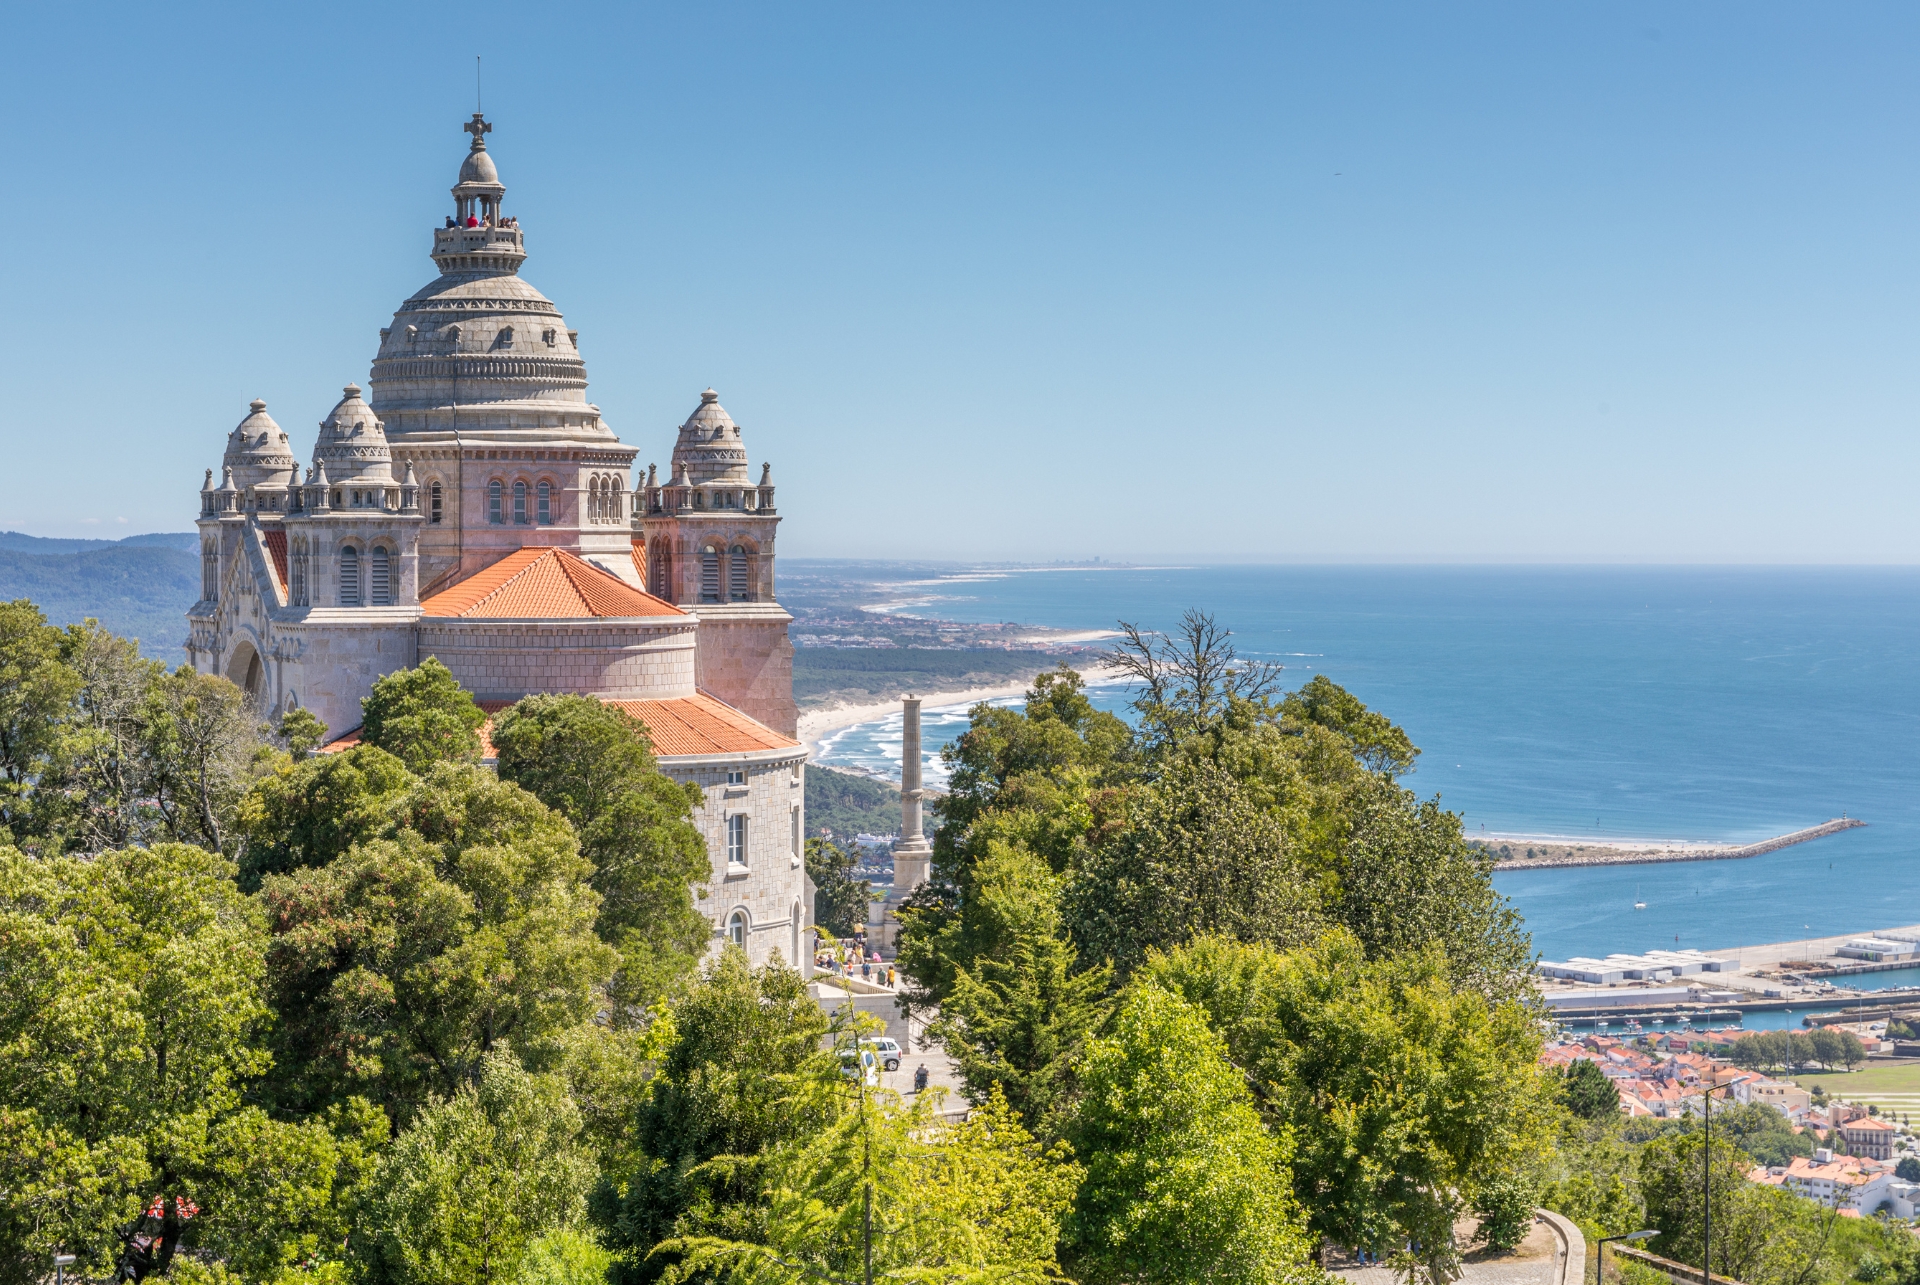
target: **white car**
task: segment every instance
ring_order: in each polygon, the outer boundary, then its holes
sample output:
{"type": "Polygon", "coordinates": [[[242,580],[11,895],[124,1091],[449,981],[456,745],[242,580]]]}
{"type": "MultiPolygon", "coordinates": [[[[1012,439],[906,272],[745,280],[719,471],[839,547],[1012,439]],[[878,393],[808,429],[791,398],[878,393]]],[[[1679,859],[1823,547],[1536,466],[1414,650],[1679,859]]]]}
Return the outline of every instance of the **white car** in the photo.
{"type": "Polygon", "coordinates": [[[864,1038],[860,1042],[863,1048],[870,1050],[877,1055],[884,1069],[889,1072],[897,1071],[901,1065],[902,1051],[897,1041],[889,1037],[864,1038]]]}
{"type": "Polygon", "coordinates": [[[853,1050],[841,1049],[840,1056],[842,1075],[851,1080],[863,1080],[868,1087],[878,1086],[878,1060],[873,1050],[863,1046],[868,1042],[863,1041],[857,1057],[853,1050]]]}

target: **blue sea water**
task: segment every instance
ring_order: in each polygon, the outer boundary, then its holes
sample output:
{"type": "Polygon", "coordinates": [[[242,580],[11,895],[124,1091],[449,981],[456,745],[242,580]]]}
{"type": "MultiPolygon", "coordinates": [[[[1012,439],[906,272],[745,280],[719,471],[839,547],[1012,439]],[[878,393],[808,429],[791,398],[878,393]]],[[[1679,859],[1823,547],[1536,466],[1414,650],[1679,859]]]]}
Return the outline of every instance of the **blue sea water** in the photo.
{"type": "MultiPolygon", "coordinates": [[[[1113,567],[984,572],[913,581],[886,595],[913,616],[1093,631],[1124,619],[1164,631],[1190,606],[1211,612],[1232,631],[1241,654],[1285,663],[1290,686],[1323,672],[1404,726],[1424,752],[1407,785],[1463,814],[1469,832],[1749,842],[1850,814],[1869,826],[1756,858],[1733,861],[1506,872],[1495,877],[1549,958],[1680,945],[1717,948],[1920,923],[1920,570],[1892,568],[1593,568],[1113,567]]],[[[899,716],[837,735],[820,761],[898,771],[899,716]]],[[[929,718],[929,755],[965,725],[964,709],[929,718]]],[[[1123,708],[1124,689],[1098,692],[1102,706],[1123,708]]]]}

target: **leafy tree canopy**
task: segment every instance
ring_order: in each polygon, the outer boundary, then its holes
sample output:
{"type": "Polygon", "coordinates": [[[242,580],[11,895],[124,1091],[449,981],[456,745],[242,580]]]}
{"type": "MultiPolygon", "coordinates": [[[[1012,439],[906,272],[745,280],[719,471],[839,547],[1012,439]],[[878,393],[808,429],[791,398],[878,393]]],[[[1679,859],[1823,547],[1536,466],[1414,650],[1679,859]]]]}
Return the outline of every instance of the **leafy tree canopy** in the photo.
{"type": "Polygon", "coordinates": [[[435,763],[477,763],[481,749],[478,732],[487,717],[448,669],[431,655],[416,667],[392,672],[374,683],[371,694],[362,701],[363,740],[396,756],[412,771],[422,774],[435,763]]]}
{"type": "Polygon", "coordinates": [[[825,838],[811,838],[805,842],[805,870],[815,889],[814,923],[835,937],[849,937],[866,921],[870,899],[869,881],[853,879],[850,873],[856,863],[852,852],[825,838]]]}
{"type": "Polygon", "coordinates": [[[1075,1152],[1088,1166],[1064,1235],[1068,1271],[1090,1285],[1112,1282],[1303,1282],[1317,1277],[1301,1212],[1293,1197],[1288,1148],[1281,1136],[1263,1127],[1250,1094],[1202,1009],[1148,981],[1128,988],[1109,1036],[1094,1042],[1085,1063],[1083,1101],[1070,1133],[1075,1152]]]}

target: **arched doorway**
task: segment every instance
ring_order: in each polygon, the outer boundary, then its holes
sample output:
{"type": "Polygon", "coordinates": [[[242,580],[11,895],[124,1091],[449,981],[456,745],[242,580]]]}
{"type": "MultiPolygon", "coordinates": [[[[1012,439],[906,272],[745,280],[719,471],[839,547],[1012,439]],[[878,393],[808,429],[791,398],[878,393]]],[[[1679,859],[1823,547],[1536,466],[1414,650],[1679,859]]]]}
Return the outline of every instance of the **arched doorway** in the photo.
{"type": "Polygon", "coordinates": [[[266,707],[265,693],[266,677],[262,659],[251,642],[243,641],[235,647],[226,671],[226,677],[246,693],[257,711],[266,707]]]}

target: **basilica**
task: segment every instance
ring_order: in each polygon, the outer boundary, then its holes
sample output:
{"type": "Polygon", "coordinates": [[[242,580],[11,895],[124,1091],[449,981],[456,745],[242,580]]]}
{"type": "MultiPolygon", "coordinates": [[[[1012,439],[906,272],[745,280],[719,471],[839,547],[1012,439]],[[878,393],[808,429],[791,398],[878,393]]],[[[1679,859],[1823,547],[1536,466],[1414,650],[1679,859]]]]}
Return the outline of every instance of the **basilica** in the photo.
{"type": "Polygon", "coordinates": [[[718,942],[738,942],[755,961],[810,962],[812,896],[802,867],[804,751],[797,739],[787,612],[775,601],[774,546],[778,517],[770,466],[753,477],[741,430],[709,388],[679,430],[664,479],[654,464],[634,482],[635,457],[588,400],[578,337],[555,305],[518,274],[527,249],[485,138],[493,127],[476,112],[445,225],[432,230],[436,278],[404,301],[380,337],[365,389],[350,382],[323,420],[304,473],[286,434],[258,399],[228,436],[217,481],[209,470],[200,497],[202,596],[189,613],[189,660],[242,686],[266,718],[306,707],[334,730],[333,750],[356,743],[361,701],[381,675],[437,657],[491,715],[528,693],[580,693],[620,705],[647,726],[662,772],[703,788],[695,819],[706,834],[713,869],[703,903],[718,942]]]}

